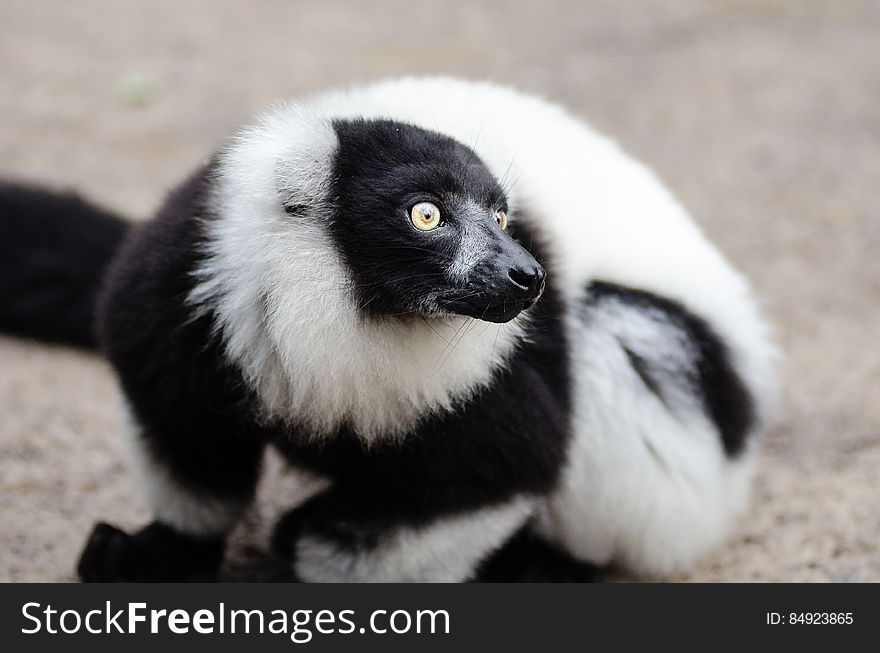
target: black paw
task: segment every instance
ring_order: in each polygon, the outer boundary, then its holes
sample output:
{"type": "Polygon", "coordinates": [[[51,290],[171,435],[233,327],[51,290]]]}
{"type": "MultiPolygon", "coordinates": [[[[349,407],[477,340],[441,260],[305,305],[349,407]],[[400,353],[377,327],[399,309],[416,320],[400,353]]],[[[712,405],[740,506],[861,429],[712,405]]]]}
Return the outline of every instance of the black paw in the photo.
{"type": "Polygon", "coordinates": [[[77,569],[78,575],[83,582],[122,582],[147,580],[142,576],[148,565],[145,555],[136,545],[132,536],[106,523],[98,523],[93,530],[80,557],[77,569]]]}
{"type": "Polygon", "coordinates": [[[132,536],[110,525],[102,523],[97,524],[88,540],[78,563],[77,572],[82,582],[145,582],[212,581],[216,579],[223,553],[223,539],[198,539],[181,534],[162,524],[155,522],[132,536]]]}

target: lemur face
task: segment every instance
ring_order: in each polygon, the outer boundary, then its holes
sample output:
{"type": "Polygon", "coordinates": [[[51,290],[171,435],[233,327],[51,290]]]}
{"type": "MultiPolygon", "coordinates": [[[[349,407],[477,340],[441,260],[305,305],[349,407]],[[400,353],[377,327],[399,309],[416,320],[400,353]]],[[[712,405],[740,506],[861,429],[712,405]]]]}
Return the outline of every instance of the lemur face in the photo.
{"type": "Polygon", "coordinates": [[[537,301],[544,288],[545,268],[507,232],[507,198],[501,186],[472,150],[448,137],[407,124],[388,120],[334,121],[339,146],[334,158],[331,200],[335,208],[329,228],[333,240],[351,272],[360,309],[369,316],[436,316],[458,314],[493,322],[508,322],[537,301]]]}

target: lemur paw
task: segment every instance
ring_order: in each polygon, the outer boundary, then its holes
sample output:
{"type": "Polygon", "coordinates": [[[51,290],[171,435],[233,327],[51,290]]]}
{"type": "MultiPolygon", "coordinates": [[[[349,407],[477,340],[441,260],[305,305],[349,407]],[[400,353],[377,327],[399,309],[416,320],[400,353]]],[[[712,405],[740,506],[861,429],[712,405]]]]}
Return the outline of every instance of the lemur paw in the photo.
{"type": "Polygon", "coordinates": [[[133,536],[105,523],[98,523],[89,538],[79,560],[77,571],[82,582],[136,582],[215,581],[223,555],[223,539],[197,539],[182,534],[156,521],[133,536]]]}
{"type": "Polygon", "coordinates": [[[132,536],[106,523],[98,523],[92,532],[81,555],[77,569],[78,575],[83,582],[118,582],[143,580],[141,574],[146,566],[146,557],[134,544],[132,536]]]}

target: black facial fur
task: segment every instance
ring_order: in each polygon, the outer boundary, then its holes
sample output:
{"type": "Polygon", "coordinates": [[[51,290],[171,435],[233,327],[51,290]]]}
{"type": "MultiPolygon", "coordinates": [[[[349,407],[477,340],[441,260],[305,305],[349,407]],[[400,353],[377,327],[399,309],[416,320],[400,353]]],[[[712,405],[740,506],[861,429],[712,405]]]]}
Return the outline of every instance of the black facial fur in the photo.
{"type": "Polygon", "coordinates": [[[473,150],[446,136],[408,124],[387,120],[341,120],[333,122],[339,143],[335,154],[331,198],[335,208],[329,229],[336,246],[352,272],[358,304],[365,316],[432,315],[454,312],[495,322],[507,322],[535,302],[543,290],[544,270],[533,257],[496,223],[496,211],[507,211],[507,199],[502,188],[473,150]],[[410,216],[413,205],[427,201],[439,207],[441,222],[436,228],[422,232],[413,225],[410,216]],[[467,247],[466,272],[457,276],[450,272],[462,247],[467,247]]]}

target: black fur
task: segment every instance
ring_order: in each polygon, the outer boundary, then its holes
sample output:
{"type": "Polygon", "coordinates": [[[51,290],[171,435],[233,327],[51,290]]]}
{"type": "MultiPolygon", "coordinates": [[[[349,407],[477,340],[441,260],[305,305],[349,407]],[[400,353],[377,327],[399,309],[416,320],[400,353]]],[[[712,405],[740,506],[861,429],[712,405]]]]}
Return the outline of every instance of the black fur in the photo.
{"type": "MultiPolygon", "coordinates": [[[[200,171],[169,196],[154,220],[132,230],[109,269],[99,308],[99,331],[103,350],[114,366],[132,411],[143,428],[142,436],[154,458],[182,485],[198,495],[223,501],[247,501],[254,492],[266,435],[252,411],[254,399],[247,393],[239,373],[225,362],[219,341],[212,331],[212,315],[196,315],[186,299],[194,284],[192,273],[203,255],[198,248],[203,241],[203,221],[211,216],[205,200],[211,173],[211,167],[200,171]]],[[[131,537],[121,533],[109,537],[105,529],[95,531],[80,560],[79,571],[82,580],[118,581],[140,579],[187,580],[191,574],[187,561],[203,548],[200,540],[176,532],[173,537],[156,538],[153,525],[131,537]]],[[[209,578],[220,564],[220,555],[210,556],[197,568],[200,578],[209,578]]],[[[166,534],[172,530],[164,524],[166,534]]]]}
{"type": "Polygon", "coordinates": [[[502,323],[508,321],[539,297],[545,273],[532,256],[497,225],[494,213],[507,210],[507,198],[498,182],[472,150],[446,136],[403,123],[386,120],[335,121],[334,126],[339,143],[334,160],[332,194],[334,208],[330,223],[331,236],[352,274],[359,306],[366,315],[377,316],[422,314],[445,311],[502,323]],[[480,252],[474,257],[467,279],[449,280],[447,273],[464,238],[479,243],[480,252]],[[418,231],[409,219],[412,206],[427,201],[439,207],[442,222],[435,230],[418,231]]]}
{"type": "MultiPolygon", "coordinates": [[[[706,322],[689,311],[679,303],[647,292],[609,283],[596,281],[588,287],[585,310],[610,298],[641,309],[661,312],[670,324],[681,330],[694,350],[695,360],[694,379],[688,378],[678,380],[687,387],[695,385],[695,390],[700,393],[706,411],[718,428],[725,450],[729,456],[735,456],[742,451],[748,433],[754,423],[755,415],[753,399],[731,364],[729,353],[725,345],[706,322]]],[[[655,379],[647,362],[623,346],[633,368],[650,390],[662,398],[660,390],[663,381],[655,379]]]]}
{"type": "Polygon", "coordinates": [[[132,409],[140,424],[155,456],[166,463],[177,480],[196,491],[206,491],[225,499],[249,498],[255,484],[265,431],[257,423],[253,409],[254,399],[248,394],[238,371],[225,361],[219,339],[212,331],[213,315],[197,315],[186,299],[195,283],[192,273],[202,257],[203,221],[211,217],[205,201],[210,182],[210,168],[200,171],[170,196],[154,220],[132,231],[110,268],[99,308],[99,331],[104,351],[113,364],[132,409]]]}
{"type": "Polygon", "coordinates": [[[620,344],[628,359],[631,366],[644,384],[651,392],[663,401],[664,397],[661,389],[661,385],[652,373],[646,360],[623,343],[620,344]]]}
{"type": "Polygon", "coordinates": [[[84,347],[94,347],[96,343],[94,326],[97,292],[106,267],[129,227],[122,219],[69,193],[57,193],[20,185],[0,183],[0,319],[0,330],[13,334],[84,347]]]}

